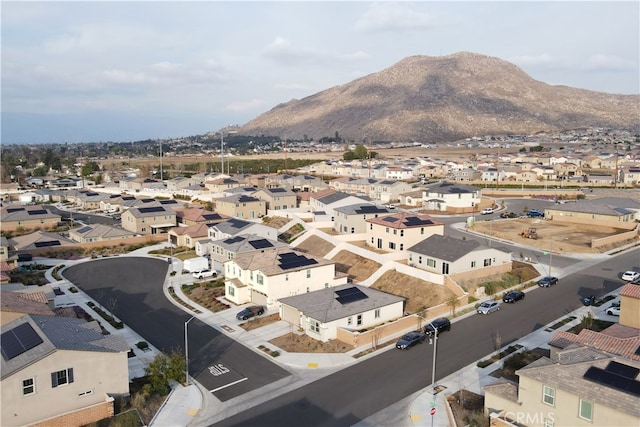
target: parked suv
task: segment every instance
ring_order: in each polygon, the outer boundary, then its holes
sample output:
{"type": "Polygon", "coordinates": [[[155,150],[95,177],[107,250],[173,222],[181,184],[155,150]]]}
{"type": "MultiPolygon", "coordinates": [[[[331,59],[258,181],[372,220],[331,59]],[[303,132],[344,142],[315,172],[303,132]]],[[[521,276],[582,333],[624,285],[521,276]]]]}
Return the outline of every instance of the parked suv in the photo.
{"type": "Polygon", "coordinates": [[[244,309],[237,314],[236,317],[239,320],[244,320],[264,314],[265,308],[262,306],[249,306],[244,309]]]}
{"type": "Polygon", "coordinates": [[[429,324],[424,327],[424,332],[428,337],[434,333],[434,326],[438,335],[445,331],[449,331],[451,327],[451,324],[448,318],[438,318],[434,320],[429,324]]]}
{"type": "Polygon", "coordinates": [[[201,279],[211,277],[216,278],[217,276],[217,272],[213,270],[202,270],[204,271],[195,272],[193,273],[193,277],[197,279],[201,279]]]}
{"type": "Polygon", "coordinates": [[[531,218],[534,217],[544,217],[544,213],[537,210],[531,210],[527,212],[527,217],[531,218]]]}

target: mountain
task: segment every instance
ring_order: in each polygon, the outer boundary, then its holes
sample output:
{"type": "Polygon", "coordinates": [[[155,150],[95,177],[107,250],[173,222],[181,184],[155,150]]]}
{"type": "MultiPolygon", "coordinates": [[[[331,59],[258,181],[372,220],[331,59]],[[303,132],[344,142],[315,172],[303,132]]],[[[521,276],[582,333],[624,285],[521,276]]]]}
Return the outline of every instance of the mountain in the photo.
{"type": "Polygon", "coordinates": [[[562,86],[554,86],[533,79],[515,65],[501,59],[467,52],[440,57],[418,56],[407,57],[391,67],[345,84],[328,89],[302,99],[281,104],[257,117],[238,129],[238,133],[246,135],[272,135],[295,138],[307,137],[317,139],[327,136],[333,137],[337,131],[342,138],[358,141],[370,140],[437,142],[451,141],[472,136],[508,134],[527,134],[542,131],[564,130],[588,127],[600,127],[640,131],[640,95],[617,95],[562,86]]]}

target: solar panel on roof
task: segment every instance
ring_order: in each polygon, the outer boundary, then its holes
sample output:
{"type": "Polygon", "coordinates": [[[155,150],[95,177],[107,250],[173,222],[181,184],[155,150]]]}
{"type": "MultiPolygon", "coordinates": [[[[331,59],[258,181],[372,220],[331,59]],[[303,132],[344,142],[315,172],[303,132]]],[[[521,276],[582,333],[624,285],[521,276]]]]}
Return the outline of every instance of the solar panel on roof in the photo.
{"type": "Polygon", "coordinates": [[[640,382],[636,380],[628,378],[600,368],[591,366],[583,376],[584,379],[616,389],[623,392],[631,394],[635,396],[640,396],[640,382]]]}
{"type": "Polygon", "coordinates": [[[156,199],[149,198],[148,198],[141,199],[141,202],[146,203],[154,202],[155,200],[156,199]]]}
{"type": "Polygon", "coordinates": [[[269,190],[270,192],[275,193],[279,193],[286,192],[286,189],[282,188],[273,188],[269,190]]]}
{"type": "Polygon", "coordinates": [[[24,323],[4,333],[0,337],[0,345],[2,354],[5,360],[9,360],[35,347],[44,341],[41,338],[29,323],[24,323]]]}
{"type": "Polygon", "coordinates": [[[345,289],[334,292],[339,296],[335,299],[341,304],[347,304],[368,298],[368,296],[359,289],[355,287],[345,289]]]}
{"type": "Polygon", "coordinates": [[[43,209],[39,209],[41,210],[30,210],[28,211],[28,215],[39,215],[48,214],[48,211],[43,209]]]}
{"type": "Polygon", "coordinates": [[[237,236],[235,237],[224,240],[224,243],[228,244],[232,244],[243,240],[245,239],[242,237],[237,236]]]}
{"type": "Polygon", "coordinates": [[[155,206],[151,207],[146,207],[138,208],[139,212],[142,213],[150,213],[159,212],[163,212],[166,210],[161,206],[155,206]]]}
{"type": "Polygon", "coordinates": [[[388,217],[383,218],[383,221],[388,222],[397,222],[399,219],[395,217],[390,216],[386,216],[388,217]]]}
{"type": "Polygon", "coordinates": [[[220,219],[220,215],[218,214],[206,214],[202,216],[202,217],[207,220],[220,219]]]}
{"type": "Polygon", "coordinates": [[[123,195],[122,200],[135,200],[135,197],[133,196],[124,196],[123,195]]]}
{"type": "Polygon", "coordinates": [[[85,226],[77,230],[78,233],[85,233],[91,230],[92,228],[89,226],[85,226]]]}
{"type": "Polygon", "coordinates": [[[406,217],[404,223],[405,225],[410,226],[429,225],[434,224],[432,223],[434,222],[429,219],[423,219],[416,217],[406,217]]]}
{"type": "Polygon", "coordinates": [[[25,208],[21,207],[17,208],[7,208],[7,213],[11,213],[25,210],[25,208]]]}
{"type": "Polygon", "coordinates": [[[281,260],[291,259],[297,257],[297,254],[293,252],[288,252],[284,253],[281,253],[278,255],[281,260]]]}
{"type": "Polygon", "coordinates": [[[605,370],[627,378],[634,379],[637,377],[640,372],[638,368],[624,364],[614,361],[610,361],[605,370]]]}
{"type": "Polygon", "coordinates": [[[260,249],[269,247],[273,247],[273,245],[269,240],[265,239],[259,239],[257,240],[249,241],[249,244],[256,249],[260,249]]]}
{"type": "Polygon", "coordinates": [[[61,242],[57,240],[52,240],[54,241],[47,241],[35,242],[34,245],[36,248],[47,247],[56,246],[60,246],[61,244],[61,242]]]}
{"type": "Polygon", "coordinates": [[[363,205],[356,209],[357,214],[358,213],[370,213],[377,212],[381,211],[381,208],[378,207],[373,205],[363,205]]]}
{"type": "Polygon", "coordinates": [[[177,201],[173,199],[168,199],[170,200],[163,200],[159,201],[160,204],[165,205],[171,204],[175,204],[179,203],[177,201]]]}

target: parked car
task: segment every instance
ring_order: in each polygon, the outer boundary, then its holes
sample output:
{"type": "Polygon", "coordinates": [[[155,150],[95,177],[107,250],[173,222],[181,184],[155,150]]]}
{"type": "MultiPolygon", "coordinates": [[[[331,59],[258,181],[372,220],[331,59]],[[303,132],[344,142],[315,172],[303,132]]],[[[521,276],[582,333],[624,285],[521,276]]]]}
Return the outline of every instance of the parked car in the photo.
{"type": "Polygon", "coordinates": [[[438,335],[445,331],[449,331],[451,327],[451,323],[450,323],[449,319],[442,317],[444,318],[439,318],[435,319],[429,324],[424,327],[424,332],[427,336],[431,336],[434,332],[434,326],[438,335]]]}
{"type": "Polygon", "coordinates": [[[595,295],[589,295],[591,296],[584,297],[582,300],[584,306],[590,306],[595,304],[596,300],[596,299],[595,295]]]}
{"type": "Polygon", "coordinates": [[[426,336],[424,333],[415,331],[417,332],[410,332],[404,335],[398,340],[396,344],[396,348],[399,349],[405,350],[419,343],[424,343],[426,336]]]}
{"type": "Polygon", "coordinates": [[[236,317],[239,320],[246,320],[250,318],[262,315],[265,311],[265,308],[262,306],[249,306],[244,309],[237,314],[236,317]]]}
{"type": "Polygon", "coordinates": [[[201,279],[211,277],[216,278],[217,276],[217,272],[213,270],[203,270],[201,271],[195,272],[193,273],[193,277],[197,279],[201,279]]]}
{"type": "Polygon", "coordinates": [[[637,271],[629,270],[631,271],[626,271],[622,274],[621,278],[623,281],[627,281],[631,282],[636,281],[640,278],[640,272],[635,272],[637,271]]]}
{"type": "Polygon", "coordinates": [[[492,208],[484,208],[483,210],[482,208],[481,214],[484,215],[488,214],[492,214],[494,213],[494,209],[492,208]]]}
{"type": "Polygon", "coordinates": [[[501,219],[502,218],[518,218],[519,216],[519,215],[513,212],[504,212],[500,214],[501,219]]]}
{"type": "Polygon", "coordinates": [[[527,212],[527,217],[531,218],[536,217],[544,217],[544,213],[537,210],[531,210],[527,212]]]}
{"type": "Polygon", "coordinates": [[[619,316],[620,316],[620,306],[615,306],[613,305],[607,309],[606,312],[608,315],[619,316]]]}
{"type": "Polygon", "coordinates": [[[549,287],[558,283],[558,278],[553,276],[546,276],[542,278],[537,282],[540,287],[549,287]]]}
{"type": "Polygon", "coordinates": [[[390,204],[386,205],[386,208],[389,209],[395,209],[396,207],[397,206],[393,204],[390,204]]]}
{"type": "Polygon", "coordinates": [[[525,298],[525,293],[521,291],[515,290],[507,293],[503,298],[503,302],[508,303],[514,303],[520,300],[525,298]]]}
{"type": "Polygon", "coordinates": [[[500,303],[496,301],[484,301],[477,309],[477,313],[482,314],[489,314],[495,311],[499,311],[500,309],[500,303]]]}

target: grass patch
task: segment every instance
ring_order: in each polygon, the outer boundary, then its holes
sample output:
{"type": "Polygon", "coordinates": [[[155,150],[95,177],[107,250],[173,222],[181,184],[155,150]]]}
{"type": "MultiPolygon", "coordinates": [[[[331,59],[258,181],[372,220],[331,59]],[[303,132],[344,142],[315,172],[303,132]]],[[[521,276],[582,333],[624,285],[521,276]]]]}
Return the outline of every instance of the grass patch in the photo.
{"type": "Polygon", "coordinates": [[[504,350],[490,357],[489,359],[485,359],[478,362],[476,366],[483,368],[506,357],[524,347],[518,344],[516,344],[508,347],[504,350]]]}
{"type": "Polygon", "coordinates": [[[572,321],[576,319],[576,317],[574,316],[570,316],[568,317],[563,319],[550,326],[550,329],[555,330],[572,321]]]}
{"type": "Polygon", "coordinates": [[[123,322],[117,320],[112,316],[108,313],[103,310],[95,304],[90,301],[86,304],[91,308],[105,320],[115,328],[118,329],[123,329],[124,327],[123,322]]]}

